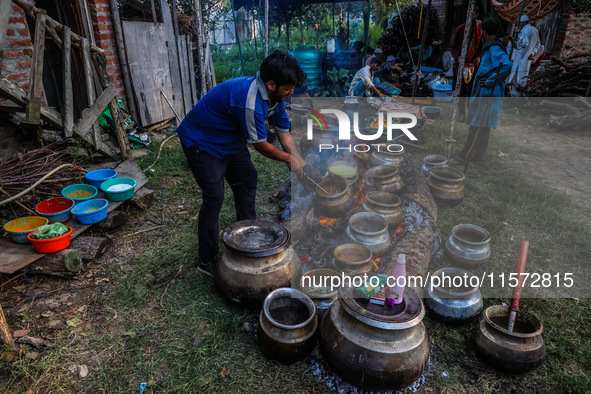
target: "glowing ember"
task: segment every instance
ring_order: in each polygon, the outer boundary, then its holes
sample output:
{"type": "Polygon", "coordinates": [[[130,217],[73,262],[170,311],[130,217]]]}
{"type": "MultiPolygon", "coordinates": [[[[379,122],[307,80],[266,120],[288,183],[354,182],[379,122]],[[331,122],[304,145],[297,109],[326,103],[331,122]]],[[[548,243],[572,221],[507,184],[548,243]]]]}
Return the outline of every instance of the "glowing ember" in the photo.
{"type": "Polygon", "coordinates": [[[334,227],[336,223],[337,219],[338,218],[332,218],[321,216],[319,216],[319,223],[322,225],[326,225],[330,227],[334,227]]]}

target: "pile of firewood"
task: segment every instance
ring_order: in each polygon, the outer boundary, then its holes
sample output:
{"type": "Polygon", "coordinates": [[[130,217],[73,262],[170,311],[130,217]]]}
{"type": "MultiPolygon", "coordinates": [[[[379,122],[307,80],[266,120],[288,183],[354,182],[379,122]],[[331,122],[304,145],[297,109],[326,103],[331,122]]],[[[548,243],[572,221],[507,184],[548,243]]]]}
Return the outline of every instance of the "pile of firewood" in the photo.
{"type": "Polygon", "coordinates": [[[524,95],[532,97],[560,97],[589,96],[591,88],[591,53],[585,53],[562,58],[551,56],[549,60],[543,61],[538,69],[528,79],[528,83],[520,90],[524,95]]]}
{"type": "MultiPolygon", "coordinates": [[[[11,157],[0,159],[0,200],[16,195],[32,185],[45,175],[60,165],[68,163],[74,163],[74,158],[70,153],[68,141],[60,141],[40,148],[21,153],[11,157]]],[[[84,173],[73,168],[64,168],[40,184],[29,193],[18,200],[25,205],[34,206],[41,200],[60,195],[61,190],[64,186],[75,183],[83,183],[84,173]]],[[[0,217],[2,217],[2,209],[14,209],[19,210],[20,206],[10,204],[0,207],[0,217]]]]}

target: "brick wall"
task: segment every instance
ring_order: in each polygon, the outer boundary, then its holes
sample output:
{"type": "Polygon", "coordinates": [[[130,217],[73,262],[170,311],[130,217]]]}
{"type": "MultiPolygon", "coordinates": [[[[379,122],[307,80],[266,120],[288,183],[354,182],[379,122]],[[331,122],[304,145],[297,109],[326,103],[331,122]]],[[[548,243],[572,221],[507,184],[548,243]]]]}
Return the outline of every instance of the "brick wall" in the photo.
{"type": "MultiPolygon", "coordinates": [[[[10,17],[7,33],[7,43],[4,53],[1,71],[0,75],[17,84],[25,89],[29,89],[32,55],[32,45],[29,29],[34,30],[34,24],[29,27],[24,13],[20,7],[13,5],[10,17]]],[[[115,37],[111,20],[109,0],[90,0],[90,9],[96,45],[103,50],[107,60],[107,72],[118,90],[120,98],[126,107],[126,101],[119,64],[119,60],[116,49],[115,37]]]]}
{"type": "MultiPolygon", "coordinates": [[[[435,11],[437,15],[438,25],[438,30],[440,34],[444,34],[447,3],[448,0],[432,0],[431,6],[435,11]]],[[[413,3],[420,6],[422,1],[416,0],[413,3]]],[[[423,5],[425,11],[427,7],[428,1],[425,1],[423,5]]]]}
{"type": "Polygon", "coordinates": [[[591,52],[591,12],[575,14],[567,12],[563,12],[560,25],[557,34],[553,53],[560,56],[565,56],[591,52]],[[565,48],[568,46],[573,48],[571,49],[565,48]]]}
{"type": "Polygon", "coordinates": [[[24,12],[20,7],[13,5],[9,19],[9,26],[7,30],[7,39],[4,51],[1,71],[0,75],[24,89],[28,89],[30,84],[30,74],[32,63],[32,42],[24,12]]]}
{"type": "Polygon", "coordinates": [[[122,81],[122,77],[116,45],[114,28],[113,28],[110,10],[109,0],[89,0],[90,10],[94,33],[97,47],[103,49],[107,60],[107,71],[111,79],[118,91],[120,98],[123,102],[126,107],[126,100],[125,93],[122,81]]]}

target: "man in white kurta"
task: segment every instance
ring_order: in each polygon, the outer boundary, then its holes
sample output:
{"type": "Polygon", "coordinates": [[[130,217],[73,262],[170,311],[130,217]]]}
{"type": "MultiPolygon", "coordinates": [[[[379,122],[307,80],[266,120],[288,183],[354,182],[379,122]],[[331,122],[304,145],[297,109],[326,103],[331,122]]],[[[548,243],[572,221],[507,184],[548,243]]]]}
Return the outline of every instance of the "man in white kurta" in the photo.
{"type": "Polygon", "coordinates": [[[521,15],[520,24],[518,28],[518,34],[517,41],[515,45],[515,51],[512,69],[509,78],[509,82],[512,86],[511,96],[519,96],[520,94],[516,89],[526,84],[533,57],[533,56],[540,48],[539,32],[535,27],[531,25],[527,15],[521,15]]]}

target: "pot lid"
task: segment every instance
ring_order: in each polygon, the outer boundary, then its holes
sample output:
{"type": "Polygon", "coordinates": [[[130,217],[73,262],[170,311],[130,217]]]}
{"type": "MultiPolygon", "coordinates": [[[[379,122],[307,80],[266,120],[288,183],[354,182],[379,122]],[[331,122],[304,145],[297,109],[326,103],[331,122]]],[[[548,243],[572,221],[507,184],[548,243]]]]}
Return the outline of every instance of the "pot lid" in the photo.
{"type": "Polygon", "coordinates": [[[339,288],[339,298],[342,306],[351,316],[360,321],[371,326],[384,329],[397,330],[413,327],[421,322],[425,313],[422,301],[412,289],[408,288],[404,289],[404,302],[399,307],[378,306],[360,298],[355,298],[354,293],[355,286],[348,286],[339,288]]]}
{"type": "Polygon", "coordinates": [[[225,246],[230,249],[242,254],[253,257],[262,257],[276,254],[286,249],[290,246],[290,233],[285,227],[273,221],[258,219],[237,222],[225,228],[222,234],[222,239],[225,246]]]}

